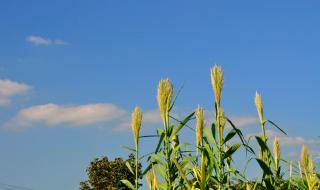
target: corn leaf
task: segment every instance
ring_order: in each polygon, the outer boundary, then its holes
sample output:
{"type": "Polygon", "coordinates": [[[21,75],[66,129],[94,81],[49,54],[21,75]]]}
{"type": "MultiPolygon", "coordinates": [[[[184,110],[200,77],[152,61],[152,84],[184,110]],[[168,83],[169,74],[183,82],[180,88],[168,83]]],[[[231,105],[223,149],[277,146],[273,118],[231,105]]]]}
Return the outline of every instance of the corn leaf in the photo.
{"type": "Polygon", "coordinates": [[[188,122],[191,120],[195,113],[196,112],[193,112],[187,116],[183,121],[181,121],[177,127],[173,129],[173,131],[171,135],[171,137],[177,134],[186,124],[188,122]]]}
{"type": "Polygon", "coordinates": [[[288,134],[273,122],[271,120],[267,120],[267,122],[268,122],[279,130],[284,134],[286,135],[288,134]]]}
{"type": "Polygon", "coordinates": [[[256,158],[257,161],[263,171],[266,175],[272,175],[272,171],[271,170],[263,160],[256,158]]]}
{"type": "Polygon", "coordinates": [[[227,151],[228,152],[225,152],[223,159],[225,159],[232,156],[232,154],[242,145],[238,144],[234,144],[234,145],[230,147],[227,151]]]}
{"type": "Polygon", "coordinates": [[[233,128],[226,136],[223,142],[224,145],[226,143],[236,135],[236,132],[233,128]]]}

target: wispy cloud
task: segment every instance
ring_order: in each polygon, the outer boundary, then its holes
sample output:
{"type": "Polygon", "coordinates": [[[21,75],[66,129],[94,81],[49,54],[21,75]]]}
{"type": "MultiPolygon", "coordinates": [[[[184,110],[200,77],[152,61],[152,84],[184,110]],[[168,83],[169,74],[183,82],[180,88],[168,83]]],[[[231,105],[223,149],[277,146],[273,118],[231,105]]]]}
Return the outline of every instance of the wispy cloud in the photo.
{"type": "Polygon", "coordinates": [[[268,130],[266,134],[272,138],[273,138],[277,136],[279,139],[279,143],[280,141],[281,145],[288,145],[286,146],[295,145],[315,145],[320,144],[320,139],[312,139],[314,138],[307,139],[303,137],[299,136],[286,136],[283,134],[273,132],[275,131],[268,130]]]}
{"type": "Polygon", "coordinates": [[[23,94],[27,92],[31,89],[31,86],[27,85],[28,84],[19,83],[14,81],[8,80],[0,80],[0,106],[5,106],[10,105],[14,96],[23,94]]]}
{"type": "Polygon", "coordinates": [[[38,36],[31,35],[26,38],[26,41],[34,45],[38,46],[42,46],[59,45],[64,45],[68,44],[68,43],[60,39],[51,39],[39,36],[38,36]]]}
{"type": "MultiPolygon", "coordinates": [[[[160,124],[162,121],[159,111],[156,109],[152,110],[150,110],[143,112],[143,114],[142,125],[147,125],[160,124]]],[[[123,121],[119,123],[119,125],[114,128],[113,127],[113,131],[120,132],[126,132],[131,130],[131,126],[130,117],[128,113],[127,117],[125,117],[121,120],[123,121]]]]}
{"type": "Polygon", "coordinates": [[[145,112],[143,115],[143,123],[146,124],[157,124],[162,122],[161,116],[159,110],[157,109],[153,109],[155,110],[150,110],[145,112]]]}
{"type": "MultiPolygon", "coordinates": [[[[238,127],[246,127],[251,126],[257,124],[258,124],[258,118],[256,116],[248,115],[240,115],[236,116],[231,116],[229,117],[232,122],[238,127]]],[[[210,122],[214,121],[214,112],[212,111],[206,111],[205,114],[205,120],[207,124],[212,123],[210,122]]],[[[229,127],[231,126],[226,126],[229,127]]]]}
{"type": "MultiPolygon", "coordinates": [[[[320,139],[315,139],[313,138],[307,139],[303,137],[299,136],[287,136],[279,132],[276,132],[272,130],[266,130],[266,135],[267,135],[269,139],[273,139],[276,137],[278,138],[281,145],[286,146],[304,145],[320,145],[320,139]]],[[[259,135],[261,135],[257,133],[253,133],[255,134],[248,134],[247,137],[259,135]]]]}
{"type": "Polygon", "coordinates": [[[232,122],[238,127],[242,127],[258,124],[258,118],[254,116],[233,116],[235,117],[231,117],[232,122]]]}
{"type": "Polygon", "coordinates": [[[42,125],[52,127],[63,125],[73,126],[72,127],[93,125],[104,122],[113,121],[125,115],[126,111],[113,104],[100,103],[96,104],[89,104],[74,106],[56,105],[58,104],[48,103],[50,104],[38,105],[34,106],[24,109],[20,110],[15,117],[10,120],[4,125],[6,128],[21,129],[29,128],[38,125],[42,125]]]}

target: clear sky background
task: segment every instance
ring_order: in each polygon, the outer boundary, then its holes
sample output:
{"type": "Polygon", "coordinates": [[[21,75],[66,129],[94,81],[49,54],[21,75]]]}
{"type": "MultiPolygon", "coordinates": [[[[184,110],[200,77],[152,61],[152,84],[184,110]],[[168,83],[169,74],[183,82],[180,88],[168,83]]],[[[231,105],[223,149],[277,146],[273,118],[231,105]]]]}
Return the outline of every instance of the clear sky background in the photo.
{"type": "MultiPolygon", "coordinates": [[[[70,1],[18,1],[12,0],[0,2],[0,165],[0,183],[23,186],[36,190],[75,190],[79,188],[79,182],[86,178],[85,169],[93,158],[106,155],[111,159],[119,156],[126,157],[128,153],[119,146],[133,144],[129,123],[131,110],[139,104],[145,112],[142,134],[152,134],[161,124],[157,111],[156,93],[158,80],[169,77],[177,89],[184,84],[183,90],[177,102],[176,114],[181,117],[192,111],[199,104],[205,107],[209,116],[212,111],[214,100],[210,80],[209,69],[215,64],[221,64],[225,73],[225,84],[223,94],[223,106],[227,114],[248,134],[259,132],[254,103],[254,94],[257,89],[262,95],[266,116],[274,121],[289,133],[289,137],[280,136],[284,155],[290,159],[296,159],[302,144],[307,144],[314,153],[319,152],[320,119],[319,114],[320,98],[320,53],[320,5],[319,1],[209,1],[98,1],[94,0],[70,1]]],[[[153,140],[142,142],[144,152],[152,148],[153,140]]],[[[272,128],[267,128],[270,139],[278,133],[272,128]]],[[[189,140],[194,138],[192,133],[185,136],[189,140]]],[[[256,175],[252,171],[249,175],[256,175]]]]}

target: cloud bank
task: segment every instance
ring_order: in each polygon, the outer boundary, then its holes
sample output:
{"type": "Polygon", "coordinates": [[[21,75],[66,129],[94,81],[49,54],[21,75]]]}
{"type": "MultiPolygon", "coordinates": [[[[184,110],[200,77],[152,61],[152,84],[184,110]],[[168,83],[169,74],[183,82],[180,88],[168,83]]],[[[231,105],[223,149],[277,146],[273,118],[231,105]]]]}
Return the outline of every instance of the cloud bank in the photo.
{"type": "Polygon", "coordinates": [[[62,125],[66,125],[74,127],[81,126],[85,126],[92,125],[104,122],[112,121],[125,115],[126,111],[112,104],[99,103],[97,104],[89,104],[74,106],[66,106],[49,103],[42,105],[38,105],[23,109],[18,112],[16,116],[15,116],[4,125],[6,128],[23,129],[32,127],[38,125],[43,125],[51,127],[62,125]]]}

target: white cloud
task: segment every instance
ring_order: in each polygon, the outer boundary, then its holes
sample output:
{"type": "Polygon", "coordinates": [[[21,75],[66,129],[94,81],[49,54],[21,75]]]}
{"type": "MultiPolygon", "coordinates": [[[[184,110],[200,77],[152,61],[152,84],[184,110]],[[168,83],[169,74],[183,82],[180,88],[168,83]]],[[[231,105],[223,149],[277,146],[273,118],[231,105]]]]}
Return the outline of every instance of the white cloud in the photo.
{"type": "Polygon", "coordinates": [[[44,38],[39,36],[28,36],[27,39],[27,41],[33,44],[38,46],[39,45],[43,45],[47,46],[52,44],[52,41],[49,39],[44,38]]]}
{"type": "MultiPolygon", "coordinates": [[[[149,125],[158,124],[162,122],[162,120],[159,112],[156,108],[155,110],[151,110],[143,112],[142,123],[142,125],[149,125]]],[[[124,117],[122,121],[117,127],[113,128],[113,131],[120,132],[126,132],[131,130],[131,119],[129,115],[126,116],[128,117],[124,117]]]]}
{"type": "MultiPolygon", "coordinates": [[[[255,116],[245,115],[242,115],[238,116],[232,116],[228,118],[233,122],[233,124],[237,127],[247,127],[253,125],[258,124],[258,118],[255,116]]],[[[205,113],[205,120],[207,124],[211,124],[212,121],[214,121],[214,112],[212,111],[208,111],[206,112],[205,113]]],[[[230,127],[228,124],[227,127],[230,127]]]]}
{"type": "Polygon", "coordinates": [[[112,104],[101,103],[95,104],[88,104],[76,106],[67,106],[50,103],[49,104],[39,105],[24,109],[20,110],[17,115],[7,122],[5,125],[6,128],[11,128],[18,129],[29,128],[34,126],[38,124],[42,124],[46,126],[50,126],[52,127],[61,125],[78,126],[83,126],[92,125],[104,122],[113,121],[121,117],[126,114],[126,111],[112,104]]]}
{"type": "MultiPolygon", "coordinates": [[[[303,137],[299,136],[287,136],[279,132],[275,132],[271,130],[266,130],[266,134],[271,141],[268,142],[271,142],[276,136],[279,140],[280,144],[284,146],[288,146],[305,145],[320,145],[320,139],[307,139],[303,137]]],[[[257,133],[255,134],[251,134],[247,135],[247,137],[252,136],[261,135],[257,133]]]]}
{"type": "Polygon", "coordinates": [[[53,44],[58,45],[67,45],[68,43],[64,41],[59,39],[55,39],[54,41],[53,39],[53,44]]]}
{"type": "Polygon", "coordinates": [[[32,87],[26,84],[20,83],[14,81],[8,80],[0,80],[0,106],[5,106],[10,104],[12,100],[12,97],[16,95],[20,95],[25,93],[29,91],[31,88],[32,87]]]}
{"type": "Polygon", "coordinates": [[[258,124],[258,120],[257,117],[251,116],[233,116],[235,117],[231,117],[231,121],[238,127],[242,127],[247,126],[258,124]]]}
{"type": "Polygon", "coordinates": [[[143,113],[143,124],[157,124],[162,122],[161,116],[159,110],[157,109],[153,110],[150,110],[146,112],[143,113]]]}
{"type": "Polygon", "coordinates": [[[46,38],[39,36],[35,36],[31,35],[26,38],[27,42],[28,42],[37,46],[42,46],[40,45],[44,46],[57,45],[64,45],[68,44],[68,43],[60,39],[56,39],[52,40],[53,39],[46,38]]]}

